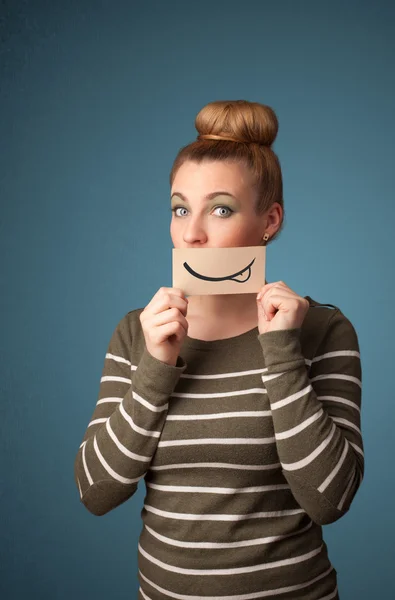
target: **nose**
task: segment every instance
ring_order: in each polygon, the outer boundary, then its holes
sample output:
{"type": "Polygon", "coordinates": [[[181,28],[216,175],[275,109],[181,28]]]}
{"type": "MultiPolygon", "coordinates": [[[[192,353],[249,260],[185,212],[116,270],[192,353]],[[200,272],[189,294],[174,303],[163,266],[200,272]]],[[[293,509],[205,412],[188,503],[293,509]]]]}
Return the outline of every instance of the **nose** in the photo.
{"type": "Polygon", "coordinates": [[[190,218],[188,223],[185,228],[183,234],[183,239],[185,243],[190,244],[203,244],[207,242],[207,234],[204,227],[202,220],[197,217],[195,218],[190,218]]]}

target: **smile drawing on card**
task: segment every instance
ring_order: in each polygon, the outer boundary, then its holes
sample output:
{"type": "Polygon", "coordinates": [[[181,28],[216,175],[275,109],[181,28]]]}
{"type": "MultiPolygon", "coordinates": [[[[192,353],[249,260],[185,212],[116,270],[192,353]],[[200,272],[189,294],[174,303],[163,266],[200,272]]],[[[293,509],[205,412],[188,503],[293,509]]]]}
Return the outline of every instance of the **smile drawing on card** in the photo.
{"type": "Polygon", "coordinates": [[[248,281],[251,276],[251,268],[256,259],[254,258],[247,267],[231,275],[220,277],[214,277],[206,276],[196,272],[189,266],[187,262],[184,262],[185,269],[195,277],[207,281],[224,281],[229,280],[234,281],[240,283],[244,283],[248,281]],[[243,277],[244,275],[244,279],[237,279],[238,276],[243,277]]]}
{"type": "Polygon", "coordinates": [[[173,287],[183,290],[185,294],[190,295],[253,293],[259,291],[265,282],[265,270],[266,250],[265,246],[252,246],[250,247],[213,248],[173,248],[173,287]]]}

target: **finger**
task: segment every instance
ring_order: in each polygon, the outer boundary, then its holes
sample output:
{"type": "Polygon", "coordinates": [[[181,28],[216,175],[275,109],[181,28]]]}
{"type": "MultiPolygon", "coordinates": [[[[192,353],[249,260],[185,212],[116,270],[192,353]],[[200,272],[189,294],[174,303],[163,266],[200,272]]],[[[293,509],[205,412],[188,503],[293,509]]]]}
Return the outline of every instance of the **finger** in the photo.
{"type": "Polygon", "coordinates": [[[162,293],[164,294],[157,298],[158,299],[146,308],[147,314],[158,314],[171,308],[178,308],[185,317],[187,313],[188,303],[187,300],[177,295],[173,295],[172,293],[162,293]]]}
{"type": "Polygon", "coordinates": [[[275,294],[280,294],[291,299],[298,299],[301,297],[292,290],[285,285],[273,284],[270,288],[265,291],[257,300],[261,300],[264,298],[272,297],[274,293],[275,294]]]}
{"type": "Polygon", "coordinates": [[[173,296],[171,293],[168,297],[165,293],[165,297],[159,299],[157,304],[154,308],[155,314],[165,311],[169,309],[174,308],[178,309],[186,317],[188,306],[187,301],[182,298],[178,296],[173,296]]]}
{"type": "Polygon", "coordinates": [[[258,301],[257,303],[258,315],[258,319],[264,318],[265,320],[269,320],[268,319],[261,301],[258,301]]]}
{"type": "Polygon", "coordinates": [[[263,308],[264,312],[269,320],[271,320],[279,310],[289,310],[289,300],[293,299],[281,293],[271,293],[264,296],[261,301],[263,308]]]}
{"type": "Polygon", "coordinates": [[[180,343],[186,335],[187,331],[180,322],[173,321],[173,322],[165,324],[157,328],[155,333],[154,340],[157,343],[162,343],[168,340],[173,334],[180,343]]]}
{"type": "Polygon", "coordinates": [[[266,288],[264,293],[266,293],[274,289],[280,289],[285,291],[286,290],[292,293],[295,293],[282,281],[278,281],[270,284],[268,284],[264,287],[266,288]]]}
{"type": "Polygon", "coordinates": [[[301,299],[293,295],[291,296],[281,293],[274,295],[266,296],[262,301],[264,308],[265,313],[267,314],[270,320],[279,310],[285,313],[294,312],[298,312],[302,307],[301,299]]]}
{"type": "Polygon", "coordinates": [[[290,299],[297,299],[301,297],[297,295],[297,294],[288,288],[281,287],[277,286],[275,286],[268,290],[264,297],[271,297],[274,295],[280,295],[284,297],[286,297],[290,299]]]}
{"type": "Polygon", "coordinates": [[[161,297],[176,296],[182,298],[187,302],[189,302],[188,301],[184,293],[181,289],[177,288],[175,288],[161,287],[152,298],[150,302],[147,304],[146,308],[150,308],[152,304],[155,304],[161,297]]]}
{"type": "Polygon", "coordinates": [[[152,318],[151,325],[155,327],[159,327],[165,324],[173,322],[180,322],[186,330],[188,327],[188,323],[186,319],[183,315],[178,308],[171,308],[158,314],[157,314],[152,318]]]}
{"type": "Polygon", "coordinates": [[[282,281],[278,281],[276,282],[268,283],[263,286],[262,287],[257,296],[257,300],[258,300],[264,296],[268,291],[277,286],[278,287],[283,286],[287,287],[282,281]]]}

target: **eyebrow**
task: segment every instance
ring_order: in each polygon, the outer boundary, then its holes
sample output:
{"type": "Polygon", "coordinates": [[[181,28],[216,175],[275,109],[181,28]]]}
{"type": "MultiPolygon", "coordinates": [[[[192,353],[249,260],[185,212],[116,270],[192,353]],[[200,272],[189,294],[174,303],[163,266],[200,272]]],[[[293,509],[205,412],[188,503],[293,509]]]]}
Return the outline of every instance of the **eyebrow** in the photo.
{"type": "MultiPolygon", "coordinates": [[[[235,199],[233,195],[226,191],[216,191],[206,195],[204,198],[206,200],[211,200],[215,197],[219,195],[223,195],[228,196],[235,199]]],[[[184,202],[188,202],[187,198],[182,193],[174,191],[171,197],[172,200],[174,196],[177,196],[181,198],[184,202]]]]}

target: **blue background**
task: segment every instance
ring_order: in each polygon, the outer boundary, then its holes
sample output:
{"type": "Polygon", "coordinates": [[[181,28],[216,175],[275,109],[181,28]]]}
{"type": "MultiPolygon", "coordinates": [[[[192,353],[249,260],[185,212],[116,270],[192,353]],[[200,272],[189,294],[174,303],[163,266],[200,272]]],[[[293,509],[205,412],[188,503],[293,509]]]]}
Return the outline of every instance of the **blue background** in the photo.
{"type": "Polygon", "coordinates": [[[395,595],[394,564],[394,396],[390,378],[393,373],[394,288],[394,206],[393,171],[395,148],[394,94],[395,88],[395,3],[377,1],[288,1],[144,2],[76,0],[31,1],[11,0],[1,2],[0,108],[1,290],[1,458],[3,463],[0,592],[5,600],[39,597],[43,600],[136,598],[136,555],[144,487],[127,503],[100,520],[81,506],[73,478],[74,458],[95,405],[104,355],[113,329],[127,311],[146,305],[159,286],[171,284],[169,172],[178,149],[195,138],[194,117],[203,105],[217,99],[247,99],[270,104],[278,114],[281,127],[275,146],[283,167],[287,217],[284,232],[268,250],[267,281],[282,279],[299,294],[338,305],[353,323],[359,336],[363,366],[363,427],[366,455],[366,477],[349,514],[324,530],[339,581],[341,600],[393,599],[395,595]]]}

